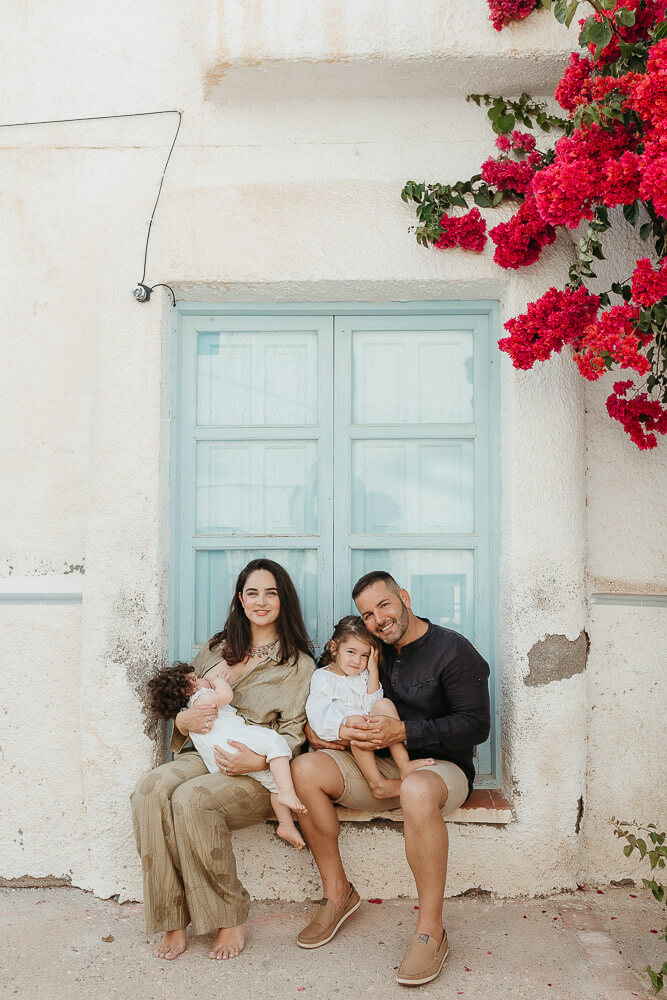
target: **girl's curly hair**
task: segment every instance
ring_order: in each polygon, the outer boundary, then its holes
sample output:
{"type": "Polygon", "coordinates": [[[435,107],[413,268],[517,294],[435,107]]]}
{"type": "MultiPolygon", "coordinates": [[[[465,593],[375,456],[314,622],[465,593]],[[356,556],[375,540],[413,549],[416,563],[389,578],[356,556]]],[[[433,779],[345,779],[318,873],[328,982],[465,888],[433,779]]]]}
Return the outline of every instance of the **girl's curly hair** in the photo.
{"type": "Polygon", "coordinates": [[[159,718],[166,719],[172,719],[186,706],[193,689],[193,681],[195,677],[194,667],[188,663],[176,661],[173,665],[161,669],[147,682],[148,702],[148,707],[151,713],[159,718]]]}
{"type": "Polygon", "coordinates": [[[346,637],[351,636],[375,648],[378,652],[379,665],[382,663],[382,643],[368,631],[361,617],[356,615],[349,615],[341,618],[335,627],[332,635],[325,645],[322,653],[318,661],[318,667],[326,667],[335,660],[336,656],[332,649],[332,644],[339,644],[345,641],[346,637]]]}

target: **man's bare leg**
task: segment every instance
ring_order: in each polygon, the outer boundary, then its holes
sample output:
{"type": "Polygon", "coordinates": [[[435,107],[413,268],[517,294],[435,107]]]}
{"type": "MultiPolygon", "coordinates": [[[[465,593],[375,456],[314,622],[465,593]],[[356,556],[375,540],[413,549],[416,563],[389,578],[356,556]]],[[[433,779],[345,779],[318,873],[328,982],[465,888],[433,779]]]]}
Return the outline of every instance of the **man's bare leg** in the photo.
{"type": "Polygon", "coordinates": [[[172,960],[176,958],[186,950],[186,928],[166,931],[163,938],[153,951],[156,957],[168,960],[172,960]]]}
{"type": "Polygon", "coordinates": [[[244,948],[246,931],[246,923],[235,927],[219,929],[214,940],[208,957],[217,960],[227,960],[238,956],[244,948]]]}
{"type": "Polygon", "coordinates": [[[446,784],[437,773],[422,769],[410,775],[402,782],[400,796],[403,813],[406,856],[415,879],[420,906],[416,934],[427,934],[440,942],[443,934],[442,910],[446,880],[448,849],[448,831],[440,811],[446,802],[448,793],[446,784]]]}
{"type": "Polygon", "coordinates": [[[340,771],[332,758],[326,753],[317,752],[299,755],[292,763],[292,773],[296,790],[308,812],[299,816],[300,827],[317,865],[322,879],[324,896],[338,906],[342,905],[349,890],[349,883],[343,867],[338,847],[339,823],[332,800],[339,798],[344,792],[344,782],[340,771]]]}

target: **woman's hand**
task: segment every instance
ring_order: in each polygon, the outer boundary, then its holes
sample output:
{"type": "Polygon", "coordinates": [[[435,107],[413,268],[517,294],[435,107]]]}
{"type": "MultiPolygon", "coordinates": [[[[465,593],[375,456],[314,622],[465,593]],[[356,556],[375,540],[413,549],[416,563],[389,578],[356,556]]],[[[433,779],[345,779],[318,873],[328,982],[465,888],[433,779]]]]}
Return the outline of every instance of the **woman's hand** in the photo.
{"type": "Polygon", "coordinates": [[[233,750],[225,749],[217,746],[214,747],[214,759],[220,771],[231,776],[247,774],[251,772],[264,770],[267,766],[266,757],[258,754],[248,748],[245,744],[231,740],[227,740],[228,745],[237,749],[233,750]]]}
{"type": "Polygon", "coordinates": [[[349,744],[341,740],[335,741],[326,741],[319,738],[312,728],[309,723],[306,723],[304,731],[309,744],[314,750],[327,749],[343,750],[348,749],[349,744]]]}
{"type": "Polygon", "coordinates": [[[218,714],[218,708],[212,704],[199,706],[196,703],[192,708],[183,710],[179,712],[174,721],[177,729],[183,736],[188,736],[190,732],[201,735],[209,732],[218,714]]]}

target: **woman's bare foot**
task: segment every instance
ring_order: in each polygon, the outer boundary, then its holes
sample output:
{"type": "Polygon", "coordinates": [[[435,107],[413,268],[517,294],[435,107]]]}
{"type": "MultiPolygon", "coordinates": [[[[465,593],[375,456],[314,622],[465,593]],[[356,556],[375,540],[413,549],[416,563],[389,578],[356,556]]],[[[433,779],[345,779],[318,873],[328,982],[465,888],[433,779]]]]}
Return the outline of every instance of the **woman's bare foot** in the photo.
{"type": "Polygon", "coordinates": [[[398,797],[400,793],[400,789],[401,779],[383,779],[370,783],[371,791],[375,798],[382,799],[398,797]]]}
{"type": "Polygon", "coordinates": [[[212,959],[221,960],[225,960],[236,957],[242,952],[245,944],[246,923],[230,928],[220,928],[214,940],[208,957],[212,959]]]}
{"type": "Polygon", "coordinates": [[[158,958],[172,960],[176,958],[186,950],[186,929],[178,929],[166,932],[162,940],[154,950],[154,955],[158,958]]]}
{"type": "Polygon", "coordinates": [[[427,758],[425,759],[421,759],[411,760],[405,765],[400,768],[401,780],[420,768],[428,766],[433,766],[435,763],[435,759],[431,758],[427,758]]]}
{"type": "Polygon", "coordinates": [[[291,810],[297,812],[306,813],[307,809],[299,799],[294,791],[293,793],[278,793],[277,797],[277,801],[291,810]]]}
{"type": "Polygon", "coordinates": [[[305,843],[294,823],[290,824],[283,822],[279,822],[276,831],[277,835],[299,850],[305,847],[305,843]]]}

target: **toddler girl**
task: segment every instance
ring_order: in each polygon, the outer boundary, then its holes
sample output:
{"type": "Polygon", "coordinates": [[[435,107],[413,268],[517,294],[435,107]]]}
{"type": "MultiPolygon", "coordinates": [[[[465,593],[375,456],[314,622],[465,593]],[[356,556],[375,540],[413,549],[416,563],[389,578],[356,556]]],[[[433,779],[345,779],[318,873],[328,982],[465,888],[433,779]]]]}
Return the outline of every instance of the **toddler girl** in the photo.
{"type": "MultiPolygon", "coordinates": [[[[306,713],[310,725],[320,739],[330,741],[350,739],[352,730],[364,721],[364,716],[388,716],[399,719],[394,703],[384,697],[379,678],[380,642],[366,629],[360,616],[349,615],[339,621],[319,660],[319,669],[312,675],[310,693],[306,703],[306,713]]],[[[407,749],[402,743],[390,745],[389,751],[399,770],[400,779],[385,778],[379,771],[374,752],[350,746],[350,750],[376,798],[392,798],[398,796],[402,779],[418,768],[435,764],[434,759],[410,760],[407,749]]]]}
{"type": "MultiPolygon", "coordinates": [[[[195,703],[215,706],[219,711],[210,731],[202,735],[190,731],[190,738],[211,774],[219,771],[214,759],[215,745],[225,748],[225,743],[230,738],[243,743],[256,753],[266,757],[268,768],[247,774],[269,789],[272,807],[278,820],[277,835],[301,850],[305,844],[294,822],[292,811],[305,812],[305,807],[296,795],[291,776],[289,761],[292,755],[289,747],[283,736],[267,727],[247,724],[231,704],[233,693],[231,686],[223,677],[217,676],[211,681],[197,677],[192,664],[177,662],[171,667],[162,668],[148,683],[149,708],[158,718],[171,719],[182,709],[195,703]]],[[[238,752],[227,743],[230,753],[238,752]]]]}

